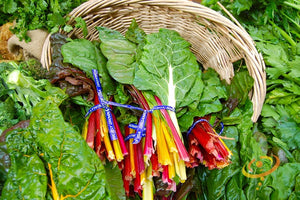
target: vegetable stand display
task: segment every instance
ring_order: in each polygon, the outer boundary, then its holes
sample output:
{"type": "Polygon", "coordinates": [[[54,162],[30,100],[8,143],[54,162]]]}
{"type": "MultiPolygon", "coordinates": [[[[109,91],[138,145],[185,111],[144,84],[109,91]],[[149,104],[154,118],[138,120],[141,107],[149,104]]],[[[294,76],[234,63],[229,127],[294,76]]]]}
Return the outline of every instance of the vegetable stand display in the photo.
{"type": "MultiPolygon", "coordinates": [[[[152,199],[154,191],[152,177],[159,177],[166,186],[168,191],[176,191],[176,184],[187,181],[186,167],[192,168],[201,163],[210,169],[222,168],[228,165],[232,154],[221,138],[230,139],[219,135],[209,123],[214,121],[204,114],[200,116],[199,112],[189,117],[190,121],[182,120],[178,122],[177,117],[192,110],[198,109],[199,97],[205,89],[201,77],[207,78],[213,73],[210,68],[214,69],[226,83],[234,82],[235,74],[235,68],[245,65],[252,79],[243,74],[239,74],[240,85],[253,81],[253,87],[248,95],[252,101],[253,107],[252,122],[256,121],[260,115],[266,92],[266,77],[264,63],[261,56],[256,50],[253,40],[233,17],[233,22],[219,13],[201,5],[188,1],[159,0],[149,1],[128,0],[100,1],[95,0],[84,3],[71,12],[69,24],[74,26],[76,17],[81,17],[86,23],[88,32],[81,29],[73,29],[70,33],[60,32],[73,39],[62,46],[61,51],[65,61],[86,72],[87,76],[95,81],[94,96],[94,106],[90,108],[82,132],[84,138],[89,146],[95,151],[102,161],[108,160],[118,165],[122,172],[124,188],[128,196],[132,195],[132,191],[146,199],[152,199]],[[131,123],[123,127],[119,127],[117,118],[113,112],[116,107],[138,112],[139,119],[135,124],[131,123]],[[118,97],[109,98],[110,94],[121,93],[125,87],[133,100],[130,105],[118,97]],[[100,63],[83,49],[88,49],[94,51],[104,65],[100,63]],[[202,74],[198,62],[206,72],[202,74]],[[182,136],[181,132],[187,132],[186,137],[182,136]],[[112,89],[115,81],[116,88],[112,89]],[[93,48],[98,45],[99,49],[93,48]]],[[[44,67],[51,70],[52,64],[51,40],[53,36],[49,35],[44,44],[41,61],[44,67]]],[[[85,192],[84,188],[78,194],[74,193],[73,197],[85,192]]],[[[55,189],[52,182],[50,188],[55,189]]]]}

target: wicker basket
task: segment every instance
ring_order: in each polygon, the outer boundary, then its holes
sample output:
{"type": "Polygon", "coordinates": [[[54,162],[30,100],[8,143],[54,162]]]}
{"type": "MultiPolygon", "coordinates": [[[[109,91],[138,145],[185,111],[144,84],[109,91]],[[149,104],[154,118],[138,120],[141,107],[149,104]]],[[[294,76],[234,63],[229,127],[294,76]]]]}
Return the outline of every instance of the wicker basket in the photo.
{"type": "MultiPolygon", "coordinates": [[[[118,31],[122,33],[126,32],[133,18],[135,18],[140,27],[147,33],[156,32],[161,28],[166,28],[175,30],[181,34],[181,36],[191,43],[191,49],[196,56],[198,60],[206,69],[209,67],[213,68],[220,74],[221,78],[229,82],[234,75],[233,63],[239,60],[243,59],[247,67],[250,74],[254,79],[254,87],[250,95],[252,100],[254,113],[252,117],[252,121],[256,121],[260,115],[266,92],[266,79],[265,66],[261,55],[257,51],[254,43],[252,39],[236,20],[227,12],[231,19],[230,20],[219,13],[213,10],[194,2],[185,0],[91,0],[84,3],[75,9],[69,14],[72,17],[68,24],[75,25],[75,17],[81,17],[86,21],[88,28],[88,33],[87,40],[98,40],[98,31],[93,27],[100,26],[104,26],[118,31]]],[[[46,67],[50,66],[51,57],[49,40],[45,40],[41,63],[46,67]]],[[[82,29],[75,29],[66,35],[70,37],[77,38],[83,38],[82,29]]]]}

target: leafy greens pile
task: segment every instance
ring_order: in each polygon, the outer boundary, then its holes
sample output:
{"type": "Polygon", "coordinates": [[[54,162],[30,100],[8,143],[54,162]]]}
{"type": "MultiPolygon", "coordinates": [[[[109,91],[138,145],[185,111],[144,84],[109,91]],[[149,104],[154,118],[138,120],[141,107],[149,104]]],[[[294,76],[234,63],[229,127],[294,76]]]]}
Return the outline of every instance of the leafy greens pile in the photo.
{"type": "MultiPolygon", "coordinates": [[[[81,4],[87,0],[54,0],[56,1],[48,0],[2,0],[0,3],[0,25],[16,20],[16,23],[12,29],[13,33],[17,35],[21,40],[30,41],[30,39],[27,35],[27,31],[31,30],[40,29],[45,29],[51,32],[56,32],[59,28],[63,27],[66,32],[71,31],[73,27],[66,25],[68,18],[64,16],[81,4]]],[[[77,26],[84,27],[84,24],[82,18],[76,18],[77,26]]]]}
{"type": "MultiPolygon", "coordinates": [[[[262,110],[261,116],[254,126],[245,122],[247,118],[245,110],[242,113],[243,124],[232,127],[225,127],[225,132],[228,137],[238,137],[235,142],[225,141],[234,152],[232,165],[220,171],[216,171],[198,170],[199,183],[201,182],[204,195],[200,195],[199,199],[233,199],[237,198],[242,199],[300,199],[299,187],[300,183],[299,181],[300,173],[299,165],[300,123],[299,119],[300,107],[300,73],[299,68],[300,62],[299,46],[300,48],[299,38],[299,1],[272,1],[274,0],[266,1],[255,0],[249,1],[232,1],[222,0],[221,2],[238,20],[245,28],[255,41],[258,49],[263,55],[266,64],[267,80],[267,93],[265,103],[262,110]],[[277,155],[280,159],[280,166],[272,173],[263,179],[255,178],[247,178],[241,172],[243,166],[254,158],[259,159],[259,156],[266,155],[277,155]],[[239,130],[239,134],[233,133],[239,130]]],[[[215,1],[203,1],[202,3],[215,9],[219,10],[221,9],[215,5],[215,1]]],[[[266,162],[265,166],[270,169],[266,162]]]]}

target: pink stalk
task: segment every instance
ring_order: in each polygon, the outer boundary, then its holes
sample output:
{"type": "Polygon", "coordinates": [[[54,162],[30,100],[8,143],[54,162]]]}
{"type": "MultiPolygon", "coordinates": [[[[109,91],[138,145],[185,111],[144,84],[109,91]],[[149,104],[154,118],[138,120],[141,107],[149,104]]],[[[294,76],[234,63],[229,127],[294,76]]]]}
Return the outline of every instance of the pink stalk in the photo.
{"type": "Polygon", "coordinates": [[[174,180],[168,179],[168,185],[167,190],[173,190],[171,191],[176,192],[176,188],[177,190],[176,186],[176,182],[174,180]]]}
{"type": "MultiPolygon", "coordinates": [[[[178,150],[178,155],[179,153],[180,158],[186,162],[189,162],[189,156],[187,151],[178,133],[176,128],[175,128],[174,124],[169,115],[167,111],[168,110],[160,110],[167,122],[173,134],[174,139],[176,146],[178,150]]],[[[162,105],[161,101],[160,100],[156,95],[155,98],[155,99],[158,105],[162,105]]]]}
{"type": "Polygon", "coordinates": [[[163,165],[162,168],[163,166],[162,179],[163,183],[168,183],[169,178],[168,165],[163,165]]]}
{"type": "Polygon", "coordinates": [[[149,160],[154,152],[153,146],[152,135],[152,115],[150,114],[147,115],[146,128],[146,134],[144,150],[144,156],[146,156],[147,160],[145,161],[149,160]]]}

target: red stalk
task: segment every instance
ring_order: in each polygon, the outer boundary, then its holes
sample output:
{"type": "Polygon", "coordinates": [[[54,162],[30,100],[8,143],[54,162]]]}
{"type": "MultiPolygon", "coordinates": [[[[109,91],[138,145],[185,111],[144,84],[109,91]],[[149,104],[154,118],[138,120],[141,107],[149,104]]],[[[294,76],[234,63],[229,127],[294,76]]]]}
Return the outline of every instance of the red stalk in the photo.
{"type": "Polygon", "coordinates": [[[124,173],[122,176],[123,180],[123,188],[124,186],[126,196],[129,197],[130,191],[130,181],[128,180],[126,180],[125,176],[124,178],[124,173]]]}
{"type": "Polygon", "coordinates": [[[93,149],[94,149],[94,140],[96,132],[96,125],[95,114],[93,111],[90,116],[88,120],[88,127],[86,141],[89,146],[93,149]]]}
{"type": "Polygon", "coordinates": [[[141,194],[142,189],[140,177],[140,174],[138,173],[137,172],[136,177],[134,180],[134,192],[138,193],[142,198],[142,192],[141,194]]]}
{"type": "MultiPolygon", "coordinates": [[[[186,162],[190,161],[189,160],[189,156],[187,151],[177,131],[177,130],[174,125],[167,111],[162,109],[163,110],[160,110],[169,126],[173,135],[176,146],[178,150],[178,155],[179,153],[180,158],[186,162]]],[[[162,105],[161,101],[160,100],[156,95],[155,98],[155,99],[158,105],[162,105]]]]}
{"type": "Polygon", "coordinates": [[[135,163],[136,167],[136,170],[137,174],[141,174],[145,169],[145,165],[144,163],[141,143],[137,143],[139,144],[133,144],[134,148],[134,152],[136,153],[135,163]]]}
{"type": "MultiPolygon", "coordinates": [[[[127,180],[125,181],[130,181],[134,178],[133,177],[131,173],[131,169],[130,156],[129,154],[126,156],[124,156],[124,168],[122,174],[124,175],[123,180],[123,181],[127,180]]],[[[129,134],[129,128],[127,127],[125,127],[125,136],[127,137],[129,134]]],[[[124,142],[126,143],[126,148],[129,149],[129,141],[124,142]]]]}
{"type": "Polygon", "coordinates": [[[191,156],[196,158],[200,160],[200,162],[203,162],[203,155],[199,146],[194,145],[190,145],[190,147],[189,152],[191,156]]]}
{"type": "MultiPolygon", "coordinates": [[[[100,155],[101,147],[101,141],[100,124],[100,111],[99,109],[95,111],[96,128],[96,132],[95,145],[95,151],[98,156],[100,155]]],[[[97,95],[95,95],[94,100],[94,105],[98,105],[99,104],[99,100],[97,95]]]]}
{"type": "MultiPolygon", "coordinates": [[[[152,134],[152,115],[150,114],[147,115],[146,128],[146,135],[144,149],[144,155],[145,155],[147,159],[148,161],[154,151],[153,147],[152,134]]],[[[136,100],[141,107],[146,110],[150,110],[149,104],[147,102],[145,98],[141,92],[136,88],[134,86],[130,87],[132,88],[131,92],[132,96],[134,96],[136,100]]]]}
{"type": "Polygon", "coordinates": [[[162,179],[163,183],[168,183],[169,178],[168,165],[163,165],[162,168],[163,166],[162,179]]]}
{"type": "Polygon", "coordinates": [[[215,138],[213,137],[204,130],[200,124],[197,124],[192,131],[192,133],[197,139],[200,144],[205,150],[206,151],[210,154],[214,152],[215,151],[214,142],[215,138]]]}

